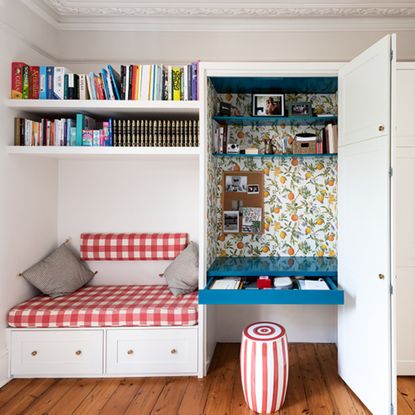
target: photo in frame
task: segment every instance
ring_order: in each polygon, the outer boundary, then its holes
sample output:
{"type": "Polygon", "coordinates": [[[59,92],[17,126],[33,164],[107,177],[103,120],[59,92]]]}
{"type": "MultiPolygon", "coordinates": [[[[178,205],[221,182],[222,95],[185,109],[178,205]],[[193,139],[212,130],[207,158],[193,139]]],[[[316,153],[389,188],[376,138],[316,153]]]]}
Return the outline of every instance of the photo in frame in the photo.
{"type": "Polygon", "coordinates": [[[253,116],[284,116],[284,94],[274,94],[253,94],[253,116]]]}
{"type": "Polygon", "coordinates": [[[312,107],[310,102],[288,102],[287,106],[288,108],[288,115],[291,116],[312,116],[312,107]]]}

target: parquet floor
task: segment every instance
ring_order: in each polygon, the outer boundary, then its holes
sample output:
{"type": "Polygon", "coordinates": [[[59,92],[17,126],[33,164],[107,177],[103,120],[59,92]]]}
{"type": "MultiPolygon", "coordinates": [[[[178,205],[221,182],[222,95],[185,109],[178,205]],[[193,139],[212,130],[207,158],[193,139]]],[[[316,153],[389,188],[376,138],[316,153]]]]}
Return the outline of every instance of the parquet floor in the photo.
{"type": "MultiPolygon", "coordinates": [[[[41,415],[181,415],[241,415],[252,414],[246,407],[242,393],[239,370],[239,344],[218,344],[208,377],[201,379],[187,377],[169,378],[56,379],[15,379],[0,390],[0,415],[18,414],[41,415]]],[[[278,414],[291,415],[343,415],[370,414],[337,374],[336,359],[336,346],[331,344],[289,344],[290,372],[287,398],[284,407],[278,414]]],[[[399,415],[415,414],[415,382],[410,378],[399,378],[399,415]]]]}

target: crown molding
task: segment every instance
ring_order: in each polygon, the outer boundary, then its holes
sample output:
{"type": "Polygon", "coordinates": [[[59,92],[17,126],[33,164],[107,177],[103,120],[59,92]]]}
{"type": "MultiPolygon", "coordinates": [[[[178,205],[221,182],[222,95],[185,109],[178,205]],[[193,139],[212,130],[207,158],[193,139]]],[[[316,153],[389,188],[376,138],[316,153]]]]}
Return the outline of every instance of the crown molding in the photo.
{"type": "Polygon", "coordinates": [[[210,3],[202,2],[198,3],[162,2],[155,1],[147,3],[134,1],[100,1],[50,0],[35,1],[31,0],[22,0],[25,4],[59,30],[118,31],[320,31],[356,31],[415,30],[415,7],[413,3],[405,2],[381,3],[349,3],[311,4],[279,3],[265,0],[258,2],[235,1],[222,7],[216,0],[210,3]]]}

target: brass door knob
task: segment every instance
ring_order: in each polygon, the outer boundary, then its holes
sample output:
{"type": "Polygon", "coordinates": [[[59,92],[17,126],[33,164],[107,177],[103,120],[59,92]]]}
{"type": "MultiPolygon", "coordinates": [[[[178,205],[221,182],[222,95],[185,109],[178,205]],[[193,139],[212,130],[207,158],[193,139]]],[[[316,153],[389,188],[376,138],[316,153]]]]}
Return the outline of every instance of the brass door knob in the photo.
{"type": "Polygon", "coordinates": [[[129,355],[130,355],[134,354],[134,350],[130,349],[127,351],[128,356],[129,355]]]}
{"type": "Polygon", "coordinates": [[[385,277],[384,274],[380,274],[378,275],[379,279],[384,280],[385,277]]]}
{"type": "Polygon", "coordinates": [[[32,351],[31,354],[32,356],[36,356],[38,352],[36,351],[32,351]]]}
{"type": "Polygon", "coordinates": [[[78,350],[74,353],[78,356],[82,354],[82,351],[80,350],[78,350]]]}
{"type": "Polygon", "coordinates": [[[385,128],[383,125],[380,125],[378,128],[379,131],[382,132],[386,129],[385,128]]]}
{"type": "Polygon", "coordinates": [[[171,354],[176,354],[177,352],[177,350],[173,348],[171,351],[171,354]]]}

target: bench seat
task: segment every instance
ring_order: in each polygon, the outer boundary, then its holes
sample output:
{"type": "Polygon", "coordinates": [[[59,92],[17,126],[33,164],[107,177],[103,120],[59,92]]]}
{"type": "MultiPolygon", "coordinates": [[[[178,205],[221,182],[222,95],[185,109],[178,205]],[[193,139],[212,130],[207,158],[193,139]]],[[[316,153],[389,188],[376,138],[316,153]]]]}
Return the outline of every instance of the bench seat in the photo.
{"type": "Polygon", "coordinates": [[[67,296],[54,298],[44,295],[39,295],[12,308],[8,314],[8,323],[10,327],[20,328],[109,327],[164,326],[190,326],[198,324],[198,296],[197,292],[177,297],[172,296],[166,285],[122,285],[118,286],[86,286],[67,296]]]}

